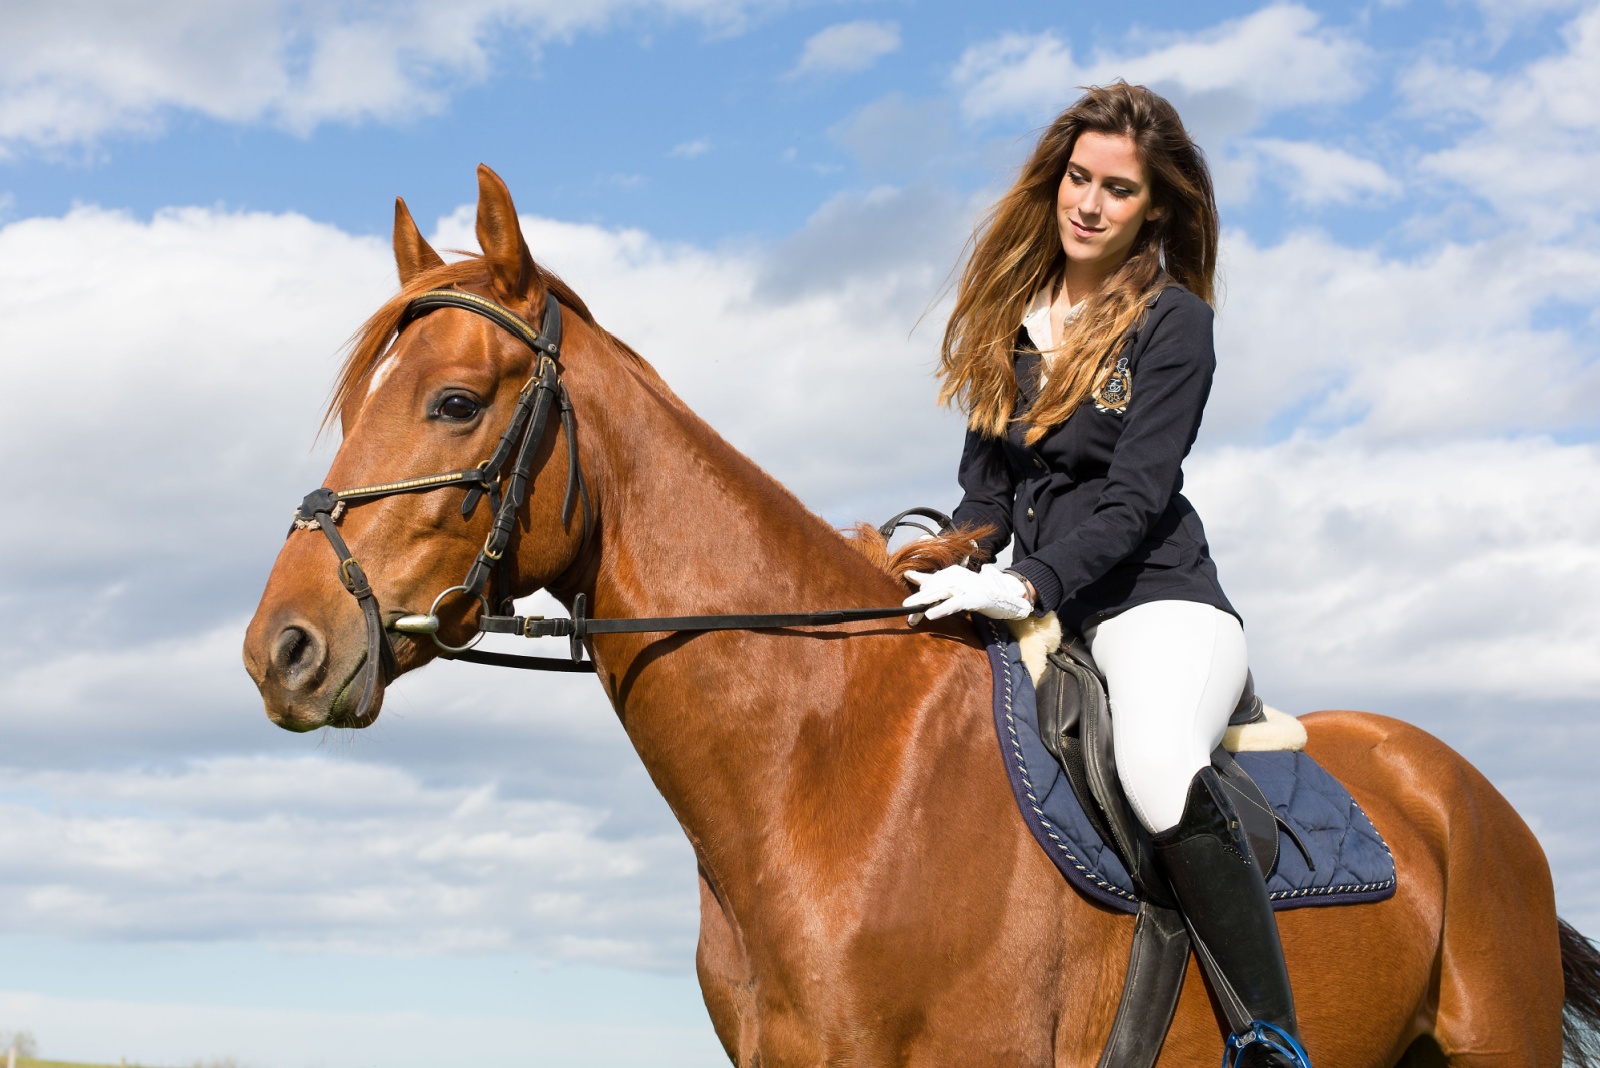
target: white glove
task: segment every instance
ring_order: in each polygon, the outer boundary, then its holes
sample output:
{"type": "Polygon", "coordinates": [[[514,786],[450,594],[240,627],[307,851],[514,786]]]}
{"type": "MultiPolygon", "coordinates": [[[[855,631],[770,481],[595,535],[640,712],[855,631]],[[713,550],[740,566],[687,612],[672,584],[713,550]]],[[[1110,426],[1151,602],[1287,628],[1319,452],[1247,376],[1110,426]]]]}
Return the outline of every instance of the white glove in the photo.
{"type": "MultiPolygon", "coordinates": [[[[958,565],[949,566],[935,573],[908,572],[905,577],[919,586],[919,590],[904,600],[903,607],[927,609],[926,618],[936,620],[963,611],[976,612],[993,619],[1020,619],[1028,617],[1033,611],[1024,582],[993,564],[985,564],[977,573],[958,565]]],[[[923,614],[919,612],[908,618],[912,626],[922,621],[923,614]]]]}

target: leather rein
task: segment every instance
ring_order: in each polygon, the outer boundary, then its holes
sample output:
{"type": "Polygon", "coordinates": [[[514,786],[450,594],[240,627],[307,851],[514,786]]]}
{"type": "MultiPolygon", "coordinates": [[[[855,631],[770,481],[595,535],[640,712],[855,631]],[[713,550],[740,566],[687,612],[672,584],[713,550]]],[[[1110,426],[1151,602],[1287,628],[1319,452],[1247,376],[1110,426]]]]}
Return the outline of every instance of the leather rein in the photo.
{"type": "MultiPolygon", "coordinates": [[[[371,709],[380,673],[385,683],[393,680],[398,666],[377,599],[362,567],[338,531],[338,523],[350,506],[397,495],[464,487],[461,515],[468,520],[485,497],[495,515],[491,530],[462,583],[439,592],[427,614],[402,616],[391,624],[395,632],[432,637],[441,658],[532,670],[594,673],[595,663],[584,658],[584,639],[595,634],[693,632],[827,626],[886,618],[907,613],[902,606],[810,612],[590,619],[585,615],[586,595],[576,595],[570,619],[514,615],[511,558],[507,553],[520,510],[538,473],[533,463],[554,411],[558,411],[567,442],[567,481],[561,516],[564,525],[570,521],[575,503],[581,507],[582,544],[588,544],[592,522],[591,503],[579,461],[574,410],[558,369],[562,326],[561,306],[553,294],[547,294],[542,327],[538,331],[512,311],[492,301],[461,290],[441,289],[422,293],[408,304],[396,332],[427,312],[450,306],[487,318],[530,347],[538,357],[535,372],[521,390],[508,423],[490,457],[475,467],[343,490],[322,487],[305,496],[296,512],[291,531],[321,529],[336,555],[341,583],[357,600],[365,617],[367,640],[361,695],[353,718],[363,720],[371,709]],[[570,638],[570,659],[489,652],[472,648],[488,633],[570,638]],[[454,593],[479,601],[478,632],[464,645],[452,646],[438,639],[440,605],[454,593]]],[[[879,530],[887,538],[900,525],[922,526],[905,520],[908,515],[924,516],[948,530],[950,518],[930,509],[914,508],[895,516],[879,530]]]]}

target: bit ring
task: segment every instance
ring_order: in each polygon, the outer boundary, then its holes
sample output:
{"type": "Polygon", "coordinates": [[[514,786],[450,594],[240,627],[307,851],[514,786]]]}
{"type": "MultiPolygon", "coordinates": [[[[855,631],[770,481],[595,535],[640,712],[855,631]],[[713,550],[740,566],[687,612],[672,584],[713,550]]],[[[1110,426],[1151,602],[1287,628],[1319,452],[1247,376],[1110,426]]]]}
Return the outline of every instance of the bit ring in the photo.
{"type": "MultiPolygon", "coordinates": [[[[447,652],[458,653],[471,649],[482,640],[484,633],[480,628],[468,642],[457,647],[441,641],[436,631],[431,636],[436,646],[447,652]]],[[[437,619],[439,606],[444,599],[455,592],[474,593],[471,589],[464,585],[456,585],[443,590],[434,600],[428,614],[437,619]]],[[[475,593],[484,615],[489,614],[489,606],[484,593],[475,593]]]]}

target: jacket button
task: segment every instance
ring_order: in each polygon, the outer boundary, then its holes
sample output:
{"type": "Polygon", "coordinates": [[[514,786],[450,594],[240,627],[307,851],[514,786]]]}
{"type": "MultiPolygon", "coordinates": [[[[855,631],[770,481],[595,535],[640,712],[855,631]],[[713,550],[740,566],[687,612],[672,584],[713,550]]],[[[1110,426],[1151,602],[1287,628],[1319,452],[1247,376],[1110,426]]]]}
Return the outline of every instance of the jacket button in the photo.
{"type": "Polygon", "coordinates": [[[1029,519],[1033,519],[1035,514],[1034,509],[1030,507],[1027,510],[1026,514],[1029,519]]]}

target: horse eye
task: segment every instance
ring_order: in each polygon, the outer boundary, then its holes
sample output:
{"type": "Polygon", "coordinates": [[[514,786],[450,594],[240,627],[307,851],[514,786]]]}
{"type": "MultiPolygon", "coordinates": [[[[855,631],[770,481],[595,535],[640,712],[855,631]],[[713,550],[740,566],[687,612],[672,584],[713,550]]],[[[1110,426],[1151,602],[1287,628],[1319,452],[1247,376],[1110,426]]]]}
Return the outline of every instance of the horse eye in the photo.
{"type": "Polygon", "coordinates": [[[443,399],[440,403],[438,409],[439,414],[445,418],[460,421],[470,420],[478,414],[480,407],[478,400],[463,394],[451,394],[443,399]]]}

